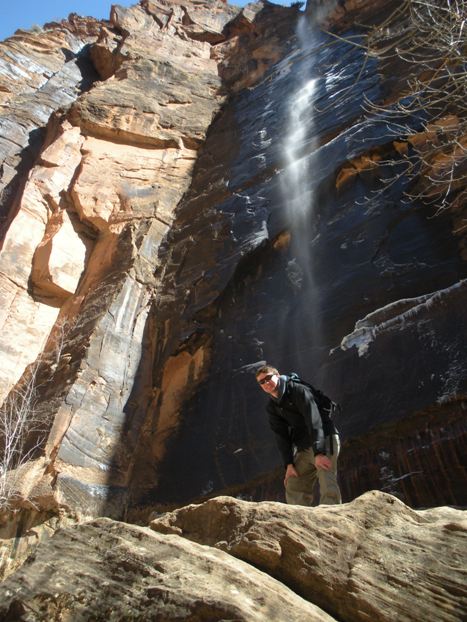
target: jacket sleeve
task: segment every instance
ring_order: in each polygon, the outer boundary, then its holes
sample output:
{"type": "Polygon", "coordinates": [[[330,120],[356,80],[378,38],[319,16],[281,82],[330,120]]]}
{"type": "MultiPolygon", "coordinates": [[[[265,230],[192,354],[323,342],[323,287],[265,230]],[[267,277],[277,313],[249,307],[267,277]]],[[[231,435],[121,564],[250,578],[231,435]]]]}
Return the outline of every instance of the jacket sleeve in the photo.
{"type": "Polygon", "coordinates": [[[326,453],[325,438],[321,416],[319,412],[318,406],[314,398],[310,389],[298,383],[291,382],[291,396],[292,400],[304,418],[312,439],[312,448],[315,455],[326,453]]]}
{"type": "Polygon", "coordinates": [[[267,410],[269,417],[269,423],[271,430],[275,433],[276,442],[282,458],[285,468],[289,464],[293,464],[293,449],[288,426],[287,422],[277,414],[272,406],[268,405],[267,410]]]}

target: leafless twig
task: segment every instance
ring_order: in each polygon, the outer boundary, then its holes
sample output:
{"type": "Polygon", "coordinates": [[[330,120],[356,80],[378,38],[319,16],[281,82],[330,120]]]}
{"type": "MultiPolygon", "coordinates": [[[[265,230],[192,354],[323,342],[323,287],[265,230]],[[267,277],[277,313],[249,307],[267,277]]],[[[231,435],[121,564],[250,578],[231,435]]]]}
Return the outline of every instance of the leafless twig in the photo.
{"type": "Polygon", "coordinates": [[[21,467],[27,463],[34,455],[45,439],[49,424],[48,414],[38,404],[38,391],[44,382],[52,380],[63,352],[66,338],[71,326],[67,321],[58,323],[54,330],[54,336],[52,349],[41,355],[26,371],[18,385],[12,390],[0,408],[0,509],[8,509],[16,498],[21,496],[20,490],[21,486],[21,467]]]}
{"type": "MultiPolygon", "coordinates": [[[[403,0],[384,22],[366,29],[366,45],[368,56],[378,59],[381,69],[403,68],[398,82],[397,101],[374,102],[364,97],[364,111],[368,119],[374,119],[391,124],[394,140],[399,142],[393,156],[379,163],[394,170],[394,174],[383,181],[383,188],[376,193],[380,195],[401,178],[400,167],[402,161],[405,178],[409,181],[407,196],[412,200],[419,200],[437,207],[436,215],[455,204],[467,183],[467,2],[463,0],[449,0],[442,2],[426,0],[403,0]],[[415,130],[414,118],[420,123],[415,130]],[[407,79],[401,78],[405,72],[407,79]]],[[[357,45],[355,41],[349,39],[348,44],[357,45]]]]}

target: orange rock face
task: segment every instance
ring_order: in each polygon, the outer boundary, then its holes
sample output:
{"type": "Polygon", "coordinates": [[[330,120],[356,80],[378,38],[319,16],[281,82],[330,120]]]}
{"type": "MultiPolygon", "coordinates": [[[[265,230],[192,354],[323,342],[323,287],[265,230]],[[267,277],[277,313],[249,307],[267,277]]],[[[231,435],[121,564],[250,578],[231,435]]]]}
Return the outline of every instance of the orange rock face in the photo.
{"type": "MultiPolygon", "coordinates": [[[[0,257],[0,345],[3,363],[0,372],[0,403],[20,380],[27,365],[39,366],[41,377],[40,399],[49,415],[46,455],[53,458],[47,469],[55,474],[54,488],[57,502],[79,506],[81,501],[71,501],[71,486],[108,486],[110,468],[112,487],[126,487],[133,449],[120,443],[126,402],[131,398],[135,376],[141,363],[144,333],[157,282],[159,246],[171,227],[177,205],[189,187],[199,149],[228,92],[222,78],[241,33],[243,45],[258,36],[254,21],[259,8],[239,14],[239,9],[220,1],[190,4],[160,0],[125,9],[115,6],[107,23],[70,16],[68,21],[46,25],[42,32],[18,33],[0,46],[0,93],[5,113],[0,119],[0,150],[3,160],[3,239],[0,257]],[[65,338],[64,359],[49,367],[56,354],[58,325],[72,331],[65,338]],[[239,16],[241,28],[226,29],[239,16]]],[[[177,427],[176,413],[184,399],[187,382],[199,376],[209,354],[204,346],[190,356],[173,357],[175,367],[180,362],[180,381],[174,384],[170,364],[164,375],[159,438],[155,451],[156,463],[164,453],[163,430],[177,427]]],[[[245,53],[235,66],[252,85],[280,55],[280,41],[262,43],[265,52],[245,53]],[[250,55],[257,59],[257,69],[250,75],[243,71],[250,55]]],[[[92,492],[91,513],[100,513],[105,498],[92,492]]],[[[52,483],[48,475],[44,480],[46,489],[52,483]]]]}
{"type": "MultiPolygon", "coordinates": [[[[21,112],[14,104],[28,96],[34,103],[34,110],[44,125],[53,106],[72,104],[71,110],[50,126],[45,145],[6,218],[7,229],[0,258],[0,273],[4,295],[1,351],[8,352],[1,371],[0,394],[3,398],[21,375],[27,363],[34,361],[41,351],[62,306],[73,295],[90,262],[94,265],[93,250],[107,233],[119,234],[127,224],[157,217],[163,227],[170,223],[179,198],[187,188],[198,147],[221,100],[216,62],[210,59],[210,43],[187,38],[183,33],[184,10],[180,6],[174,12],[163,3],[127,10],[114,9],[111,27],[94,23],[94,30],[87,28],[88,22],[77,19],[49,26],[44,33],[16,35],[3,44],[4,59],[13,56],[17,65],[7,66],[3,74],[2,103],[12,111],[3,121],[19,124],[21,112]],[[74,96],[42,105],[32,97],[38,89],[49,89],[52,98],[73,69],[77,72],[79,49],[90,43],[92,56],[101,75],[107,74],[107,82],[95,82],[93,88],[80,96],[76,84],[74,96]],[[170,19],[165,25],[157,22],[158,9],[170,13],[170,19]],[[75,62],[67,62],[63,52],[67,47],[75,62]],[[103,55],[115,71],[101,67],[103,55]],[[37,58],[26,63],[25,51],[37,58]],[[172,75],[172,84],[165,83],[167,72],[172,75]],[[64,75],[61,84],[56,77],[61,71],[64,75]]],[[[7,130],[3,137],[5,143],[2,183],[7,190],[13,174],[8,172],[14,163],[13,145],[20,139],[7,130]]],[[[231,9],[214,19],[208,18],[208,11],[194,8],[201,28],[216,31],[233,14],[231,9]]]]}
{"type": "MultiPolygon", "coordinates": [[[[343,404],[343,464],[347,465],[346,497],[379,485],[419,504],[459,502],[460,476],[452,487],[446,485],[446,455],[460,446],[458,415],[464,408],[465,368],[462,325],[466,262],[453,241],[450,214],[433,223],[403,202],[403,191],[395,185],[389,197],[373,199],[381,188],[387,151],[396,151],[402,157],[435,141],[437,131],[449,132],[459,119],[447,115],[441,128],[411,126],[409,135],[362,114],[363,101],[379,102],[399,97],[397,78],[387,89],[377,62],[357,46],[323,32],[296,30],[300,9],[259,2],[240,9],[219,0],[144,0],[129,9],[113,6],[108,22],[73,17],[33,33],[20,32],[0,45],[0,190],[2,194],[0,268],[0,400],[16,395],[36,373],[35,397],[45,425],[25,449],[34,459],[14,502],[22,507],[59,508],[87,515],[138,516],[217,493],[239,493],[256,498],[282,499],[277,454],[251,370],[266,359],[286,371],[297,370],[343,404]],[[312,84],[300,114],[304,132],[294,140],[295,158],[305,165],[295,181],[306,218],[300,223],[286,210],[293,188],[282,183],[293,166],[284,156],[287,136],[304,86],[312,84]],[[418,426],[425,413],[442,413],[454,401],[456,418],[436,419],[432,436],[444,449],[432,449],[423,472],[415,467],[426,445],[418,426]],[[393,442],[398,426],[372,446],[373,429],[406,418],[410,444],[393,442]],[[431,469],[440,474],[436,489],[414,484],[412,478],[432,479],[431,469]],[[355,465],[359,456],[365,459],[363,476],[355,465]]],[[[378,19],[387,3],[353,0],[335,3],[325,26],[342,32],[360,21],[378,19]]],[[[446,163],[457,158],[464,143],[430,162],[429,172],[442,178],[446,163]]],[[[462,189],[457,187],[457,229],[463,226],[464,207],[462,189]]],[[[326,3],[309,1],[308,12],[315,18],[326,3]]]]}

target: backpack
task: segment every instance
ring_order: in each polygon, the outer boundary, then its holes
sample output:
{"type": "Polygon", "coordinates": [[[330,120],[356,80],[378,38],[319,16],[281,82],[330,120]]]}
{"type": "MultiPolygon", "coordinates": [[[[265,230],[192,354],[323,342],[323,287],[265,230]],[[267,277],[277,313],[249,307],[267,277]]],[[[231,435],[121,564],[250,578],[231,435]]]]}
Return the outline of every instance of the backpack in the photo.
{"type": "Polygon", "coordinates": [[[322,392],[306,381],[300,378],[298,374],[293,372],[286,377],[294,382],[304,385],[310,389],[315,400],[321,415],[323,414],[331,419],[336,415],[339,415],[341,411],[340,405],[332,400],[322,392]]]}

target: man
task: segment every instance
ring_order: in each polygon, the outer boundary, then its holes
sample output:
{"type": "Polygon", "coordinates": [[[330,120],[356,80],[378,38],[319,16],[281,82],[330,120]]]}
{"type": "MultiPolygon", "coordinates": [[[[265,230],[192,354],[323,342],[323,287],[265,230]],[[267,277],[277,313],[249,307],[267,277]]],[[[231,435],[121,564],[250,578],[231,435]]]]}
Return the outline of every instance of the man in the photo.
{"type": "Polygon", "coordinates": [[[259,368],[256,373],[256,379],[260,386],[270,397],[266,409],[269,415],[270,426],[275,434],[278,446],[286,468],[284,482],[287,503],[310,506],[313,501],[313,490],[318,480],[320,488],[320,504],[341,504],[341,496],[337,480],[337,460],[340,448],[340,441],[332,420],[324,410],[319,411],[312,389],[280,373],[276,368],[266,365],[259,368]]]}

